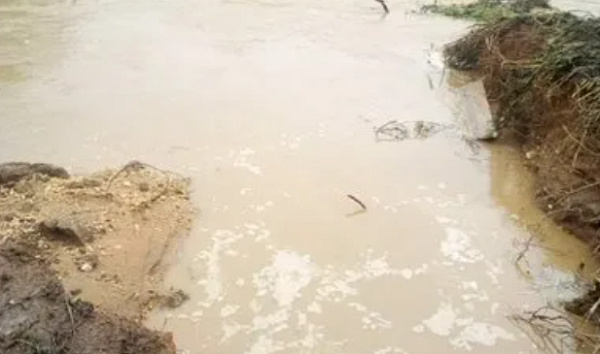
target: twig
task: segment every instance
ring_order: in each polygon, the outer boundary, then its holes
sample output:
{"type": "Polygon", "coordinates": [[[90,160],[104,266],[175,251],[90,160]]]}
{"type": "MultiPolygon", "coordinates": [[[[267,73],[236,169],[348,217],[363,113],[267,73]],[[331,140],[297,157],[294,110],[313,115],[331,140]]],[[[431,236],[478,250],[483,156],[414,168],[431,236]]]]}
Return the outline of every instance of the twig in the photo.
{"type": "Polygon", "coordinates": [[[433,82],[429,74],[426,74],[426,75],[430,89],[433,90],[434,88],[433,82]]]}
{"type": "Polygon", "coordinates": [[[143,163],[139,161],[133,160],[124,166],[111,177],[107,184],[106,192],[110,192],[109,191],[114,180],[123,173],[129,170],[139,170],[143,168],[151,169],[159,172],[163,174],[166,180],[164,188],[159,192],[146,201],[142,202],[138,207],[143,207],[148,205],[154,202],[167,193],[171,184],[171,174],[174,174],[182,178],[184,177],[176,173],[168,172],[164,170],[149,164],[143,163]]]}
{"type": "Polygon", "coordinates": [[[65,290],[64,297],[64,299],[67,310],[68,313],[70,318],[71,324],[71,329],[72,333],[74,331],[75,323],[73,314],[72,309],[70,304],[70,300],[69,295],[68,295],[65,290]]]}
{"type": "Polygon", "coordinates": [[[376,131],[377,134],[380,133],[389,126],[397,123],[397,121],[396,120],[392,120],[377,128],[376,131]]]}
{"type": "Polygon", "coordinates": [[[386,14],[388,14],[390,12],[388,7],[384,0],[374,0],[377,2],[381,4],[386,14]]]}
{"type": "Polygon", "coordinates": [[[167,181],[165,184],[164,188],[158,193],[147,201],[146,203],[148,204],[152,203],[157,200],[161,197],[167,193],[170,186],[171,180],[169,176],[167,175],[166,174],[167,181]]]}
{"type": "Polygon", "coordinates": [[[564,312],[549,305],[546,305],[534,311],[529,311],[522,314],[511,315],[509,319],[515,323],[524,333],[529,338],[542,349],[542,352],[560,354],[565,353],[567,349],[572,349],[569,340],[574,339],[582,342],[589,338],[578,336],[574,324],[564,312]]]}
{"type": "Polygon", "coordinates": [[[523,258],[524,260],[525,255],[529,250],[531,246],[533,239],[533,235],[531,235],[528,240],[527,240],[523,249],[523,250],[520,251],[515,261],[515,264],[519,270],[519,271],[523,272],[522,268],[521,270],[520,262],[523,258]]]}
{"type": "Polygon", "coordinates": [[[16,339],[16,342],[27,345],[28,346],[36,352],[33,353],[37,353],[40,352],[40,348],[31,342],[30,342],[26,340],[20,339],[16,339]]]}
{"type": "Polygon", "coordinates": [[[346,196],[361,206],[362,209],[366,211],[367,209],[366,205],[364,203],[354,196],[350,194],[349,194],[346,196]]]}
{"type": "Polygon", "coordinates": [[[597,299],[597,300],[588,311],[588,313],[585,318],[586,323],[596,311],[600,305],[600,298],[597,299]]]}
{"type": "Polygon", "coordinates": [[[591,183],[565,194],[565,195],[555,202],[556,205],[558,205],[572,195],[580,192],[584,190],[592,188],[600,185],[600,181],[592,183],[591,183]]]}
{"type": "Polygon", "coordinates": [[[585,146],[583,142],[579,140],[571,134],[571,133],[567,128],[565,125],[562,125],[563,130],[567,133],[568,137],[578,144],[580,148],[582,148],[588,152],[589,153],[595,156],[600,156],[600,153],[596,152],[585,146]]]}
{"type": "Polygon", "coordinates": [[[164,332],[167,325],[170,319],[166,317],[163,320],[163,321],[160,331],[163,332],[164,332]]]}
{"type": "Polygon", "coordinates": [[[106,191],[107,192],[109,191],[111,187],[114,180],[123,173],[128,170],[136,168],[137,170],[145,165],[138,161],[133,160],[135,161],[131,161],[125,165],[111,177],[107,184],[106,191]]]}

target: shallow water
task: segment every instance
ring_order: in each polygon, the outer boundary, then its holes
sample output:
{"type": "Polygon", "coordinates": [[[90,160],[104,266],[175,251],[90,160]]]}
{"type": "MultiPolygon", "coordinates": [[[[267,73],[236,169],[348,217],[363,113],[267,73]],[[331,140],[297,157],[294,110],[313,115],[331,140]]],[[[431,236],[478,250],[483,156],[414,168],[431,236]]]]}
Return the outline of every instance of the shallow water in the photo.
{"type": "Polygon", "coordinates": [[[51,4],[13,0],[0,5],[0,77],[0,160],[42,160],[70,167],[76,173],[138,159],[191,176],[200,213],[193,233],[181,243],[166,282],[191,294],[191,300],[175,311],[153,313],[149,325],[174,332],[177,345],[187,353],[436,353],[473,351],[479,353],[536,353],[532,344],[506,317],[557,298],[557,281],[571,284],[575,276],[568,271],[586,259],[585,248],[553,227],[533,206],[518,152],[499,146],[489,148],[465,141],[456,125],[456,102],[431,51],[463,33],[467,23],[410,13],[418,6],[407,1],[389,1],[393,13],[382,19],[379,4],[367,0],[321,1],[196,1],[82,0],[51,4]],[[373,129],[391,120],[435,122],[447,128],[430,137],[377,143],[373,129]],[[531,230],[544,236],[545,243],[527,253],[528,274],[520,273],[514,263],[531,230]],[[367,205],[366,213],[349,197],[349,193],[367,205]]]}

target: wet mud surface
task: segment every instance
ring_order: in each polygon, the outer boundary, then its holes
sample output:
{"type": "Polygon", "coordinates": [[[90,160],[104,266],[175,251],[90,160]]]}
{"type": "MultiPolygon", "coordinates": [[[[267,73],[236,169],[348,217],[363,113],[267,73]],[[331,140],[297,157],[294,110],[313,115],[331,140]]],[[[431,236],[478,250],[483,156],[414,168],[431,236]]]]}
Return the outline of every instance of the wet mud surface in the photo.
{"type": "Polygon", "coordinates": [[[159,354],[176,353],[171,335],[144,329],[139,322],[152,307],[178,307],[188,298],[182,291],[163,289],[161,283],[165,258],[177,238],[187,233],[193,213],[188,194],[188,182],[184,178],[139,162],[132,162],[117,170],[107,170],[91,175],[72,177],[62,168],[44,164],[9,163],[0,165],[0,299],[0,352],[10,354],[33,353],[111,353],[154,353],[159,354]]]}
{"type": "Polygon", "coordinates": [[[142,328],[138,323],[116,316],[97,311],[92,304],[79,299],[63,287],[57,274],[43,256],[45,250],[38,249],[35,239],[29,237],[22,239],[12,239],[0,245],[0,352],[7,354],[26,354],[37,353],[60,354],[123,354],[128,353],[175,354],[175,347],[170,334],[163,334],[142,328]]]}
{"type": "Polygon", "coordinates": [[[135,319],[141,318],[148,308],[168,294],[162,294],[160,283],[164,265],[163,260],[173,247],[175,239],[188,233],[193,213],[188,194],[188,183],[185,178],[138,162],[132,162],[117,170],[107,170],[85,176],[53,178],[37,169],[31,171],[38,172],[0,186],[0,231],[4,240],[32,234],[38,235],[37,242],[42,249],[46,249],[56,270],[69,290],[77,289],[83,297],[105,310],[135,319]]]}

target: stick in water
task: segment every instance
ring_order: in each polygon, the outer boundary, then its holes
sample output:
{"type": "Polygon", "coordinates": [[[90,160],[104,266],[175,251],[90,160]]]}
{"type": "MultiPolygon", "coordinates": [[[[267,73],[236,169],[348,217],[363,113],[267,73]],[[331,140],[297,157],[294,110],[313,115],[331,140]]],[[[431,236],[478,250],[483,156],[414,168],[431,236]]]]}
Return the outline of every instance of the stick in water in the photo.
{"type": "Polygon", "coordinates": [[[367,208],[364,203],[357,198],[352,195],[349,194],[346,196],[355,202],[360,205],[363,210],[367,210],[367,208]]]}
{"type": "Polygon", "coordinates": [[[374,0],[377,2],[381,4],[386,14],[388,14],[390,12],[388,7],[387,6],[387,5],[384,0],[374,0]]]}

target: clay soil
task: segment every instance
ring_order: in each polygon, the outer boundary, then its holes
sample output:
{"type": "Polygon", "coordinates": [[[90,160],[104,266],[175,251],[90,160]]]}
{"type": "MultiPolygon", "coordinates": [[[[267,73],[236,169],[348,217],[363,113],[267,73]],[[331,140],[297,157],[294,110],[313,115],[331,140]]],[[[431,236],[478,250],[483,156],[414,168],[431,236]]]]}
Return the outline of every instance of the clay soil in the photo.
{"type": "Polygon", "coordinates": [[[176,353],[171,336],[143,328],[139,323],[149,310],[158,306],[176,307],[186,300],[186,294],[180,290],[161,288],[161,275],[177,238],[188,233],[194,211],[189,200],[188,181],[182,177],[139,162],[132,162],[120,169],[103,171],[85,176],[71,177],[63,169],[48,165],[0,164],[0,353],[14,354],[103,353],[109,354],[126,353],[176,353]]]}

